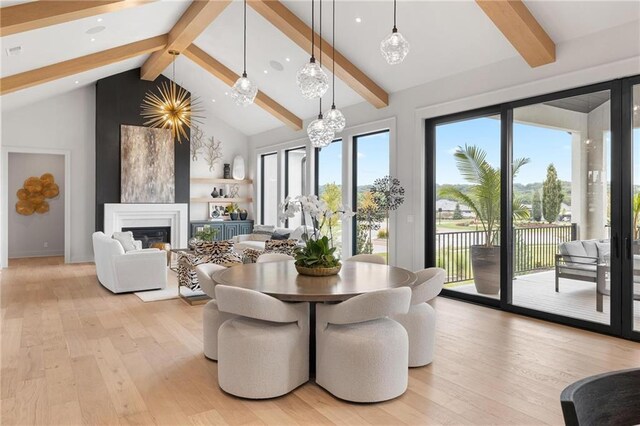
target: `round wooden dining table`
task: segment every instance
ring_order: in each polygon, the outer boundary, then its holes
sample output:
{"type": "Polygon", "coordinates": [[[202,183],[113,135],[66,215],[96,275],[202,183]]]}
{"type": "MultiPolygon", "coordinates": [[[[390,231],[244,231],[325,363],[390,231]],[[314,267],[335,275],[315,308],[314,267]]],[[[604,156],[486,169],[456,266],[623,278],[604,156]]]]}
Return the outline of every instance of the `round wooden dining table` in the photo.
{"type": "Polygon", "coordinates": [[[414,285],[417,277],[413,272],[397,267],[371,263],[347,261],[343,263],[341,271],[338,275],[319,277],[306,276],[298,274],[293,261],[272,262],[248,264],[231,267],[220,271],[213,275],[214,281],[218,284],[244,288],[259,291],[283,301],[294,302],[339,302],[361,294],[380,290],[414,285]]]}
{"type": "Polygon", "coordinates": [[[218,284],[239,287],[258,291],[287,302],[310,302],[310,349],[309,370],[312,377],[315,372],[315,303],[323,303],[340,302],[361,294],[381,290],[413,285],[417,278],[415,273],[398,267],[364,262],[345,261],[339,274],[325,277],[312,277],[298,274],[293,261],[272,262],[248,264],[231,267],[214,274],[212,278],[218,284]]]}

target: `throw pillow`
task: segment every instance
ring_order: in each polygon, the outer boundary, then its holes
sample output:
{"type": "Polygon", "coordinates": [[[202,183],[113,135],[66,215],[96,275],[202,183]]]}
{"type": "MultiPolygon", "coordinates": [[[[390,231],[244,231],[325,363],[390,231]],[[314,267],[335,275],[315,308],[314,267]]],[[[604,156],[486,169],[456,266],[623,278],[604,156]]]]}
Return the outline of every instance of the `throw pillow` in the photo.
{"type": "Polygon", "coordinates": [[[264,242],[270,239],[275,230],[275,226],[269,225],[255,225],[253,228],[252,234],[250,234],[249,240],[256,241],[264,242]]]}
{"type": "Polygon", "coordinates": [[[271,240],[285,240],[289,239],[290,233],[286,233],[282,231],[274,231],[272,235],[271,236],[271,240]]]}
{"type": "Polygon", "coordinates": [[[130,230],[125,232],[113,232],[112,238],[120,242],[125,252],[136,250],[135,241],[133,237],[133,234],[130,230]]]}
{"type": "Polygon", "coordinates": [[[199,241],[193,244],[195,254],[200,255],[207,255],[212,254],[216,255],[224,253],[229,253],[233,252],[234,245],[233,241],[199,241]]]}
{"type": "Polygon", "coordinates": [[[265,242],[265,253],[279,253],[286,254],[292,256],[294,251],[298,244],[298,240],[287,239],[289,240],[269,240],[265,242]]]}
{"type": "Polygon", "coordinates": [[[257,259],[264,252],[261,250],[254,249],[250,248],[248,248],[243,251],[243,263],[256,263],[257,259]]]}
{"type": "Polygon", "coordinates": [[[598,260],[603,263],[608,263],[610,258],[610,253],[611,247],[609,242],[596,242],[596,244],[598,252],[598,260]]]}

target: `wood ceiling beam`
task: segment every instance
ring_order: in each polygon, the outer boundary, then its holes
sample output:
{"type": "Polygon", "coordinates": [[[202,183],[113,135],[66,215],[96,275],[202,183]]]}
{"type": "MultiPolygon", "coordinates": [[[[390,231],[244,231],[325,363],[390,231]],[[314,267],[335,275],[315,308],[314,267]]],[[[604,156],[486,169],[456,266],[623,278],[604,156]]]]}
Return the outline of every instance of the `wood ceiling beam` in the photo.
{"type": "Polygon", "coordinates": [[[166,67],[170,65],[174,57],[168,52],[173,51],[181,52],[189,46],[222,12],[231,2],[226,0],[207,1],[205,0],[194,0],[169,33],[169,38],[167,46],[163,49],[152,54],[143,65],[141,69],[141,79],[146,80],[153,81],[159,76],[166,67]]]}
{"type": "MultiPolygon", "coordinates": [[[[278,0],[251,0],[247,3],[255,10],[305,51],[311,51],[312,29],[278,0]]],[[[370,78],[336,50],[335,55],[335,70],[336,76],[348,85],[370,103],[379,109],[389,105],[388,94],[370,78]]],[[[331,58],[332,46],[324,39],[322,44],[323,56],[323,65],[331,70],[333,62],[331,58]]],[[[319,37],[316,33],[316,56],[319,56],[319,37]]]]}
{"type": "Polygon", "coordinates": [[[556,56],[556,45],[528,9],[522,0],[476,0],[476,2],[485,13],[532,68],[555,62],[556,56]]]}
{"type": "Polygon", "coordinates": [[[44,0],[0,8],[0,37],[32,30],[101,14],[114,12],[125,8],[137,6],[154,1],[149,0],[82,1],[49,0],[44,0]]]}
{"type": "MultiPolygon", "coordinates": [[[[229,86],[233,86],[236,81],[240,76],[193,44],[183,51],[185,56],[222,81],[229,86]]],[[[302,130],[302,120],[261,91],[259,90],[254,103],[294,130],[302,130]]]]}
{"type": "Polygon", "coordinates": [[[118,62],[138,56],[154,52],[164,48],[167,44],[168,36],[165,35],[158,36],[121,46],[62,62],[25,72],[13,75],[0,79],[0,95],[4,95],[10,93],[79,73],[118,62]]]}

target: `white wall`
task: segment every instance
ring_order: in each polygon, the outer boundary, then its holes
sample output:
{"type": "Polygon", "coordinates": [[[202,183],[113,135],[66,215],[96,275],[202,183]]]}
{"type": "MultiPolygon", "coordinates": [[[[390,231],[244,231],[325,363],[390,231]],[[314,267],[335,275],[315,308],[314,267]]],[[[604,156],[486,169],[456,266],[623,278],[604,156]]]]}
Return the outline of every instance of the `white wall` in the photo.
{"type": "Polygon", "coordinates": [[[64,183],[65,159],[64,155],[44,154],[9,153],[8,182],[9,195],[8,210],[8,254],[9,258],[44,256],[59,256],[64,255],[64,228],[65,224],[64,207],[64,183]],[[56,198],[46,200],[50,207],[49,212],[42,214],[35,213],[29,216],[25,216],[17,213],[14,207],[17,200],[16,191],[22,187],[26,179],[33,176],[38,177],[45,173],[51,173],[60,189],[60,194],[56,198]]]}
{"type": "MultiPolygon", "coordinates": [[[[406,201],[397,212],[395,223],[392,227],[390,245],[402,246],[402,250],[392,250],[392,264],[413,269],[422,268],[424,261],[424,119],[519,99],[635,74],[640,73],[640,31],[635,22],[557,45],[557,61],[553,64],[531,69],[519,56],[467,72],[451,76],[390,95],[390,104],[388,108],[376,109],[366,102],[343,109],[349,128],[395,117],[397,131],[395,148],[392,148],[390,170],[391,174],[400,179],[406,190],[406,201]]],[[[284,127],[250,137],[251,157],[254,171],[256,153],[265,151],[271,146],[283,145],[288,141],[306,139],[305,131],[294,132],[284,127]]],[[[304,129],[308,124],[311,119],[305,121],[304,129]]]]}
{"type": "MultiPolygon", "coordinates": [[[[91,236],[94,230],[95,212],[95,91],[94,85],[85,87],[23,107],[14,110],[2,111],[2,123],[0,144],[5,159],[6,152],[13,148],[21,150],[66,151],[70,152],[70,174],[64,177],[70,182],[70,190],[67,195],[70,199],[70,262],[92,261],[92,249],[91,236]]],[[[2,207],[2,219],[4,223],[2,239],[6,239],[6,207],[2,207]]],[[[3,196],[8,194],[7,181],[3,179],[2,184],[3,196]]],[[[8,253],[2,252],[0,258],[5,259],[8,253]]],[[[9,198],[3,198],[3,204],[9,198]]]]}
{"type": "MultiPolygon", "coordinates": [[[[207,112],[203,123],[198,125],[204,131],[204,137],[208,139],[213,136],[217,140],[222,141],[222,147],[223,159],[215,164],[213,171],[209,171],[209,166],[205,159],[204,154],[200,154],[197,161],[191,161],[190,173],[192,178],[223,178],[223,163],[232,163],[234,158],[238,154],[245,159],[246,171],[246,178],[249,178],[248,139],[246,135],[213,116],[211,112],[207,112]]],[[[219,191],[221,185],[191,183],[191,198],[208,198],[215,185],[219,191]]],[[[208,205],[204,203],[191,203],[190,214],[191,220],[208,220],[208,205]]],[[[250,185],[240,185],[240,198],[250,197],[252,193],[250,185]]],[[[254,206],[250,204],[238,206],[252,212],[254,206]]]]}

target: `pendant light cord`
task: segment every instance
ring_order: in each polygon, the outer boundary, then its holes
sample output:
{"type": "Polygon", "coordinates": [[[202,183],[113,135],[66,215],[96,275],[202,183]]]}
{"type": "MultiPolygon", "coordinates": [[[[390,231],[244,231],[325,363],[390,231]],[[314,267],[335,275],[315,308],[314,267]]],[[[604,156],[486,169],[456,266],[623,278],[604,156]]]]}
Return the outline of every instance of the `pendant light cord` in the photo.
{"type": "Polygon", "coordinates": [[[312,37],[311,62],[315,62],[315,15],[314,0],[311,0],[312,10],[311,9],[312,19],[312,37]]]}
{"type": "MultiPolygon", "coordinates": [[[[319,0],[319,39],[319,51],[320,49],[319,56],[319,65],[321,69],[322,67],[322,0],[319,0]]],[[[319,117],[322,117],[322,96],[320,96],[319,101],[319,117]]]]}
{"type": "Polygon", "coordinates": [[[247,9],[246,0],[244,0],[244,10],[243,23],[244,27],[243,34],[243,42],[244,58],[243,77],[247,76],[246,68],[247,44],[247,29],[246,20],[247,12],[246,14],[247,9]]]}
{"type": "Polygon", "coordinates": [[[397,31],[396,22],[396,11],[397,9],[396,0],[394,0],[394,23],[393,30],[396,31],[397,31]]]}
{"type": "Polygon", "coordinates": [[[336,42],[335,35],[335,0],[332,0],[332,44],[333,42],[332,49],[332,108],[335,108],[335,46],[336,42]]]}

